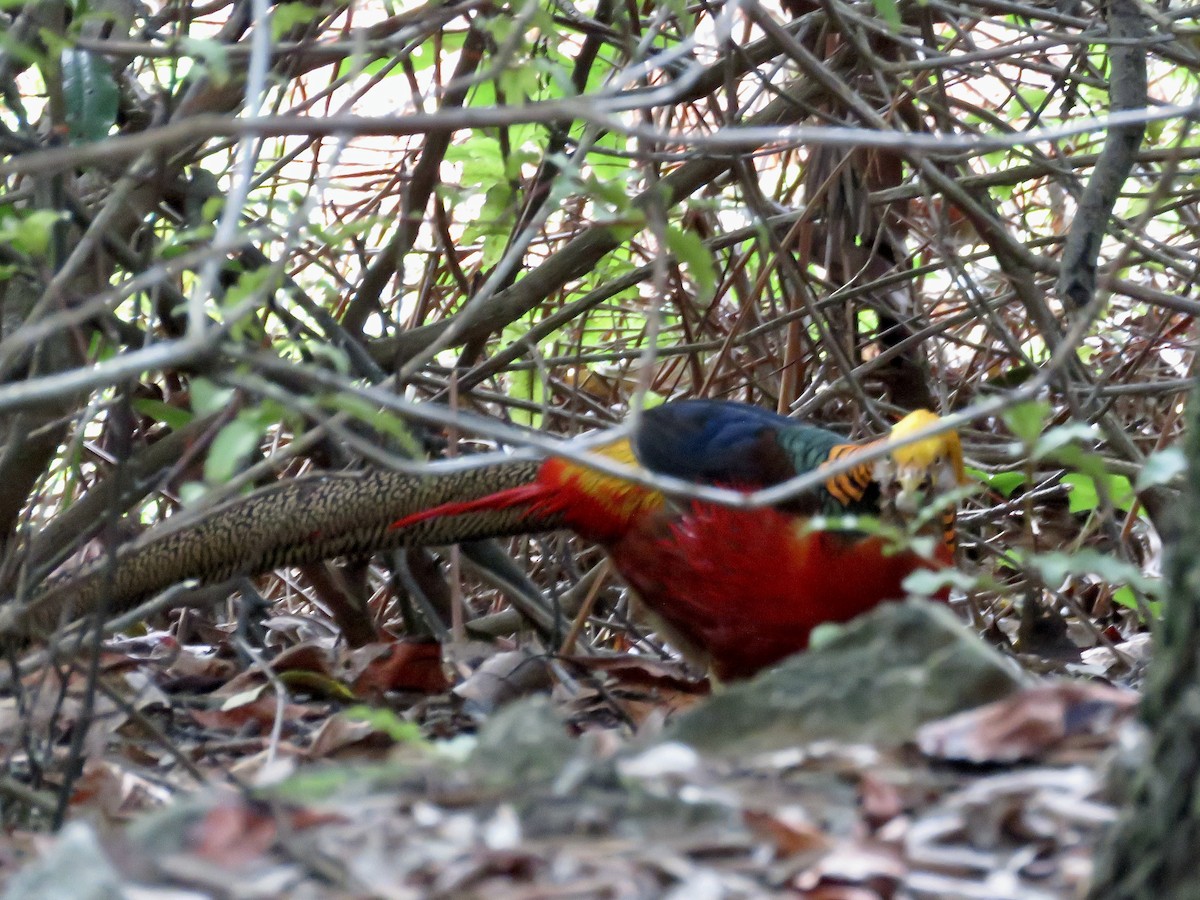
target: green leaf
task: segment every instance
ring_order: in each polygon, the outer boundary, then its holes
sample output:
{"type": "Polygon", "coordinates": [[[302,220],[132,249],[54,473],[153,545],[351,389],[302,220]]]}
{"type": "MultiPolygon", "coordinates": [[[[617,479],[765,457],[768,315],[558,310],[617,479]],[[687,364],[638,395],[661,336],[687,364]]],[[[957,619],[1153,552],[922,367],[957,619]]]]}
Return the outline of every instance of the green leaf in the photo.
{"type": "Polygon", "coordinates": [[[1011,408],[1003,414],[1004,421],[1010,430],[1015,435],[1026,445],[1032,446],[1040,435],[1050,415],[1051,410],[1049,404],[1043,401],[1030,401],[1011,408]]]}
{"type": "Polygon", "coordinates": [[[881,18],[895,31],[899,31],[902,26],[902,22],[897,5],[896,0],[872,0],[873,5],[881,18]]]}
{"type": "Polygon", "coordinates": [[[303,349],[317,361],[324,360],[339,374],[348,375],[350,371],[350,361],[347,352],[342,348],[332,344],[313,340],[307,340],[302,343],[303,349]]]}
{"type": "Polygon", "coordinates": [[[1070,486],[1069,505],[1070,512],[1077,513],[1089,512],[1098,508],[1100,504],[1100,490],[1097,485],[1103,485],[1113,506],[1127,511],[1131,508],[1136,498],[1132,485],[1128,478],[1119,475],[1105,474],[1099,478],[1080,472],[1063,475],[1062,482],[1070,486]]]}
{"type": "Polygon", "coordinates": [[[116,121],[119,102],[118,87],[108,62],[90,51],[66,48],[60,55],[65,113],[71,143],[93,142],[106,137],[116,121]]]}
{"type": "Polygon", "coordinates": [[[498,74],[497,82],[506,99],[509,104],[516,104],[538,97],[540,82],[539,75],[535,67],[527,61],[522,63],[506,67],[498,74]]]}
{"type": "Polygon", "coordinates": [[[1162,585],[1160,580],[1146,577],[1137,566],[1116,557],[1085,548],[1072,553],[1044,553],[1031,556],[1028,562],[1041,576],[1047,585],[1055,587],[1071,575],[1095,575],[1109,584],[1133,587],[1145,594],[1155,597],[1161,595],[1162,585]]]}
{"type": "Polygon", "coordinates": [[[225,483],[234,475],[243,460],[251,453],[258,449],[262,440],[263,428],[256,416],[242,414],[223,427],[214,439],[205,461],[204,474],[206,480],[211,484],[225,483]]]}
{"type": "Polygon", "coordinates": [[[710,252],[701,239],[695,233],[670,226],[666,232],[667,246],[680,262],[686,265],[690,274],[696,282],[699,295],[697,299],[704,301],[711,299],[714,293],[716,284],[716,272],[710,252]]]}
{"type": "Polygon", "coordinates": [[[231,77],[231,71],[228,48],[218,40],[184,37],[179,40],[179,45],[182,51],[193,58],[213,82],[213,86],[218,88],[228,83],[231,77]]]}
{"type": "Polygon", "coordinates": [[[321,405],[336,410],[344,411],[364,422],[382,434],[387,435],[396,440],[399,445],[411,458],[418,459],[425,457],[425,452],[405,421],[389,411],[379,409],[377,406],[357,395],[343,393],[323,397],[320,401],[321,405]]]}
{"type": "Polygon", "coordinates": [[[230,388],[221,388],[207,378],[199,377],[192,379],[190,385],[190,393],[194,412],[199,415],[208,415],[227,409],[234,397],[234,391],[230,388]]]}
{"type": "Polygon", "coordinates": [[[1026,483],[1027,477],[1026,473],[1013,471],[1014,472],[1002,472],[990,477],[979,473],[984,481],[992,488],[1006,497],[1011,497],[1016,489],[1026,483]]]}
{"type": "Polygon", "coordinates": [[[1035,447],[1034,458],[1043,458],[1048,457],[1068,468],[1091,476],[1098,479],[1107,478],[1108,471],[1104,459],[1100,454],[1075,445],[1066,445],[1056,449],[1052,452],[1045,454],[1038,452],[1035,447]]]}
{"type": "Polygon", "coordinates": [[[208,486],[201,482],[195,481],[189,481],[183,483],[178,490],[179,497],[184,506],[190,506],[200,502],[207,495],[210,490],[208,486]]]}
{"type": "Polygon", "coordinates": [[[1113,602],[1138,612],[1139,618],[1143,618],[1140,614],[1145,610],[1153,620],[1161,617],[1163,603],[1162,599],[1152,599],[1146,598],[1143,603],[1139,603],[1137,596],[1133,589],[1127,585],[1113,592],[1112,597],[1113,602]]]}
{"type": "Polygon", "coordinates": [[[1078,445],[1082,442],[1090,443],[1095,440],[1097,433],[1095,426],[1079,422],[1071,422],[1047,431],[1034,442],[1030,452],[1034,459],[1054,459],[1066,466],[1100,475],[1106,471],[1102,458],[1090,450],[1078,445]]]}
{"type": "Polygon", "coordinates": [[[271,32],[273,40],[278,40],[299,26],[308,24],[318,18],[322,13],[319,9],[307,4],[294,2],[286,2],[273,6],[271,13],[271,32]]]}
{"type": "Polygon", "coordinates": [[[258,789],[263,793],[287,802],[305,805],[330,800],[363,783],[369,783],[371,768],[365,765],[352,770],[348,768],[324,768],[308,767],[300,770],[283,781],[258,789]]]}
{"type": "MultiPolygon", "coordinates": [[[[337,70],[336,79],[340,80],[355,75],[381,79],[405,75],[403,67],[395,65],[392,58],[375,59],[365,63],[361,61],[361,56],[352,54],[343,58],[337,70]]],[[[409,58],[417,58],[417,52],[413,52],[409,58]]]]}
{"type": "Polygon", "coordinates": [[[1097,428],[1092,424],[1080,422],[1070,422],[1052,429],[1043,434],[1035,441],[1034,452],[1038,455],[1044,457],[1050,456],[1060,449],[1082,441],[1089,441],[1094,440],[1097,434],[1097,428]]]}
{"type": "Polygon", "coordinates": [[[872,309],[862,309],[857,312],[858,331],[863,334],[874,334],[878,332],[879,328],[879,317],[878,312],[872,309]]]}
{"type": "Polygon", "coordinates": [[[180,429],[194,420],[194,414],[187,410],[156,400],[148,398],[140,398],[132,401],[133,408],[141,414],[160,422],[164,423],[173,429],[180,429]]]}
{"type": "Polygon", "coordinates": [[[61,212],[49,210],[35,210],[22,216],[11,216],[0,220],[0,240],[9,244],[15,249],[32,257],[39,258],[46,256],[49,250],[55,226],[65,217],[61,212]]]}
{"type": "Polygon", "coordinates": [[[1070,486],[1069,501],[1069,508],[1072,513],[1086,512],[1096,509],[1100,502],[1094,479],[1089,476],[1078,473],[1073,473],[1063,477],[1062,481],[1070,486]]]}
{"type": "Polygon", "coordinates": [[[903,586],[906,593],[923,597],[934,597],[944,588],[958,589],[965,592],[977,588],[976,578],[955,569],[943,569],[938,571],[920,570],[911,573],[903,580],[903,586]]]}
{"type": "Polygon", "coordinates": [[[397,743],[425,744],[420,725],[414,722],[403,719],[390,709],[372,707],[364,705],[357,705],[346,709],[345,714],[347,718],[366,722],[377,731],[385,734],[397,743]]]}
{"type": "MultiPolygon", "coordinates": [[[[508,374],[508,395],[516,399],[540,403],[544,398],[544,386],[539,372],[533,369],[517,369],[508,374]]],[[[542,428],[542,413],[522,408],[514,407],[509,411],[513,422],[536,429],[542,428]]]]}
{"type": "Polygon", "coordinates": [[[256,296],[264,297],[277,291],[282,286],[283,274],[271,265],[241,272],[234,283],[228,288],[222,302],[223,308],[230,308],[256,296]]]}
{"type": "Polygon", "coordinates": [[[1135,610],[1139,609],[1135,593],[1129,586],[1123,586],[1114,591],[1112,595],[1112,600],[1119,605],[1135,610]]]}
{"type": "Polygon", "coordinates": [[[1136,487],[1139,491],[1149,487],[1167,484],[1183,473],[1186,469],[1186,460],[1181,450],[1177,447],[1171,447],[1153,453],[1147,457],[1136,479],[1136,487]]]}
{"type": "MultiPolygon", "coordinates": [[[[453,58],[452,54],[460,50],[465,42],[466,30],[458,32],[441,33],[437,47],[431,41],[427,41],[414,48],[410,56],[410,63],[414,72],[420,72],[432,67],[438,61],[449,58],[453,58]]],[[[396,67],[395,74],[403,74],[403,69],[396,67]]],[[[339,76],[345,73],[339,72],[339,76]]]]}

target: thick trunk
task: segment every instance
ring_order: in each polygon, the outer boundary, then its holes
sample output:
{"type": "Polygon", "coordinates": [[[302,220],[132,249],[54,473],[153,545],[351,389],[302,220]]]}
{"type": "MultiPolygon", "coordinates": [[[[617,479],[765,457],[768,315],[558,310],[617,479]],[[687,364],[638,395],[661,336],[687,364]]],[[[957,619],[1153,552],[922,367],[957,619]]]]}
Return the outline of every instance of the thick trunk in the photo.
{"type": "Polygon", "coordinates": [[[1200,396],[1193,396],[1185,445],[1188,464],[1187,480],[1179,508],[1178,530],[1167,564],[1168,593],[1164,618],[1157,637],[1156,657],[1145,688],[1142,717],[1151,732],[1146,759],[1136,781],[1129,806],[1099,855],[1091,900],[1194,900],[1200,896],[1200,396]]]}

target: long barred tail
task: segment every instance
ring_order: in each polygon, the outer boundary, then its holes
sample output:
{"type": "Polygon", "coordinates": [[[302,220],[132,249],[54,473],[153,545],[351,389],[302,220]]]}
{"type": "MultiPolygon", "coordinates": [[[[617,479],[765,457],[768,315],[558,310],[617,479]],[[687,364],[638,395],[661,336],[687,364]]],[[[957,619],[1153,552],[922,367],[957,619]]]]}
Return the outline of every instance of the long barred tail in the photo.
{"type": "Polygon", "coordinates": [[[50,579],[24,604],[9,600],[0,610],[0,644],[19,645],[102,608],[107,617],[125,612],[152,596],[188,578],[210,585],[237,575],[253,576],[281,567],[304,565],[342,555],[363,555],[404,546],[437,545],[557,529],[560,516],[544,511],[531,520],[526,507],[470,507],[473,501],[530,484],[536,479],[540,462],[520,459],[472,469],[415,475],[378,470],[303,478],[272,486],[217,507],[181,527],[168,520],[117,551],[115,561],[105,557],[50,579]],[[447,505],[462,506],[462,513],[418,518],[419,512],[447,505]],[[395,528],[394,523],[411,517],[411,523],[395,528]]]}

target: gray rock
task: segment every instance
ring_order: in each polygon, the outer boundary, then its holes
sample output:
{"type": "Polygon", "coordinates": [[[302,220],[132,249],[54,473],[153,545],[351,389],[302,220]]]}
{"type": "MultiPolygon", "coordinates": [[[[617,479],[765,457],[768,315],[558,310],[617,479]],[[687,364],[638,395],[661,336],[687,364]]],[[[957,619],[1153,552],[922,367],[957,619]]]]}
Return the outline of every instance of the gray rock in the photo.
{"type": "Polygon", "coordinates": [[[688,743],[703,751],[719,754],[763,752],[823,739],[896,745],[912,739],[917,728],[925,722],[1007,696],[1025,682],[1018,668],[958,621],[945,605],[916,600],[903,603],[887,603],[840,628],[835,636],[746,682],[732,685],[678,719],[663,737],[688,743]]]}
{"type": "Polygon", "coordinates": [[[125,896],[120,877],[110,862],[90,825],[80,822],[72,822],[64,826],[53,846],[44,858],[27,866],[11,878],[3,896],[5,900],[121,900],[125,896]]]}
{"type": "Polygon", "coordinates": [[[518,701],[503,708],[491,717],[480,731],[477,744],[469,758],[469,768],[485,783],[498,788],[548,781],[558,778],[568,763],[586,761],[587,751],[568,734],[563,720],[546,697],[535,697],[518,701]]]}

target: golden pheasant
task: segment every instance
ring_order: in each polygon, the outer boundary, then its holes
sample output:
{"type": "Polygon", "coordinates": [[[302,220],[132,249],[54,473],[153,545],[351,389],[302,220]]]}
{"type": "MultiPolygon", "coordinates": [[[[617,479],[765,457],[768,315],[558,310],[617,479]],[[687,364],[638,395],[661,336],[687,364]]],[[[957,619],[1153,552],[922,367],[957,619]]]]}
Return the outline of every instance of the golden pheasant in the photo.
{"type": "MultiPolygon", "coordinates": [[[[821,623],[846,621],[885,600],[903,598],[902,581],[913,571],[950,565],[954,551],[954,511],[949,507],[936,519],[939,541],[931,558],[890,544],[885,538],[840,526],[814,527],[813,516],[880,515],[909,518],[963,482],[962,451],[954,431],[903,444],[914,434],[937,421],[935,414],[920,410],[903,419],[882,442],[892,446],[886,457],[853,465],[853,459],[812,492],[797,496],[776,508],[744,509],[697,501],[676,502],[642,485],[555,456],[544,461],[532,481],[465,501],[450,502],[406,516],[393,525],[402,531],[433,519],[520,515],[523,529],[532,532],[564,527],[603,546],[664,635],[691,659],[706,662],[721,679],[743,678],[807,646],[811,630],[821,623]]],[[[609,444],[597,451],[607,458],[698,483],[750,490],[773,485],[860,454],[881,442],[848,443],[836,434],[742,403],[689,399],[646,410],[634,438],[609,444]]]]}

